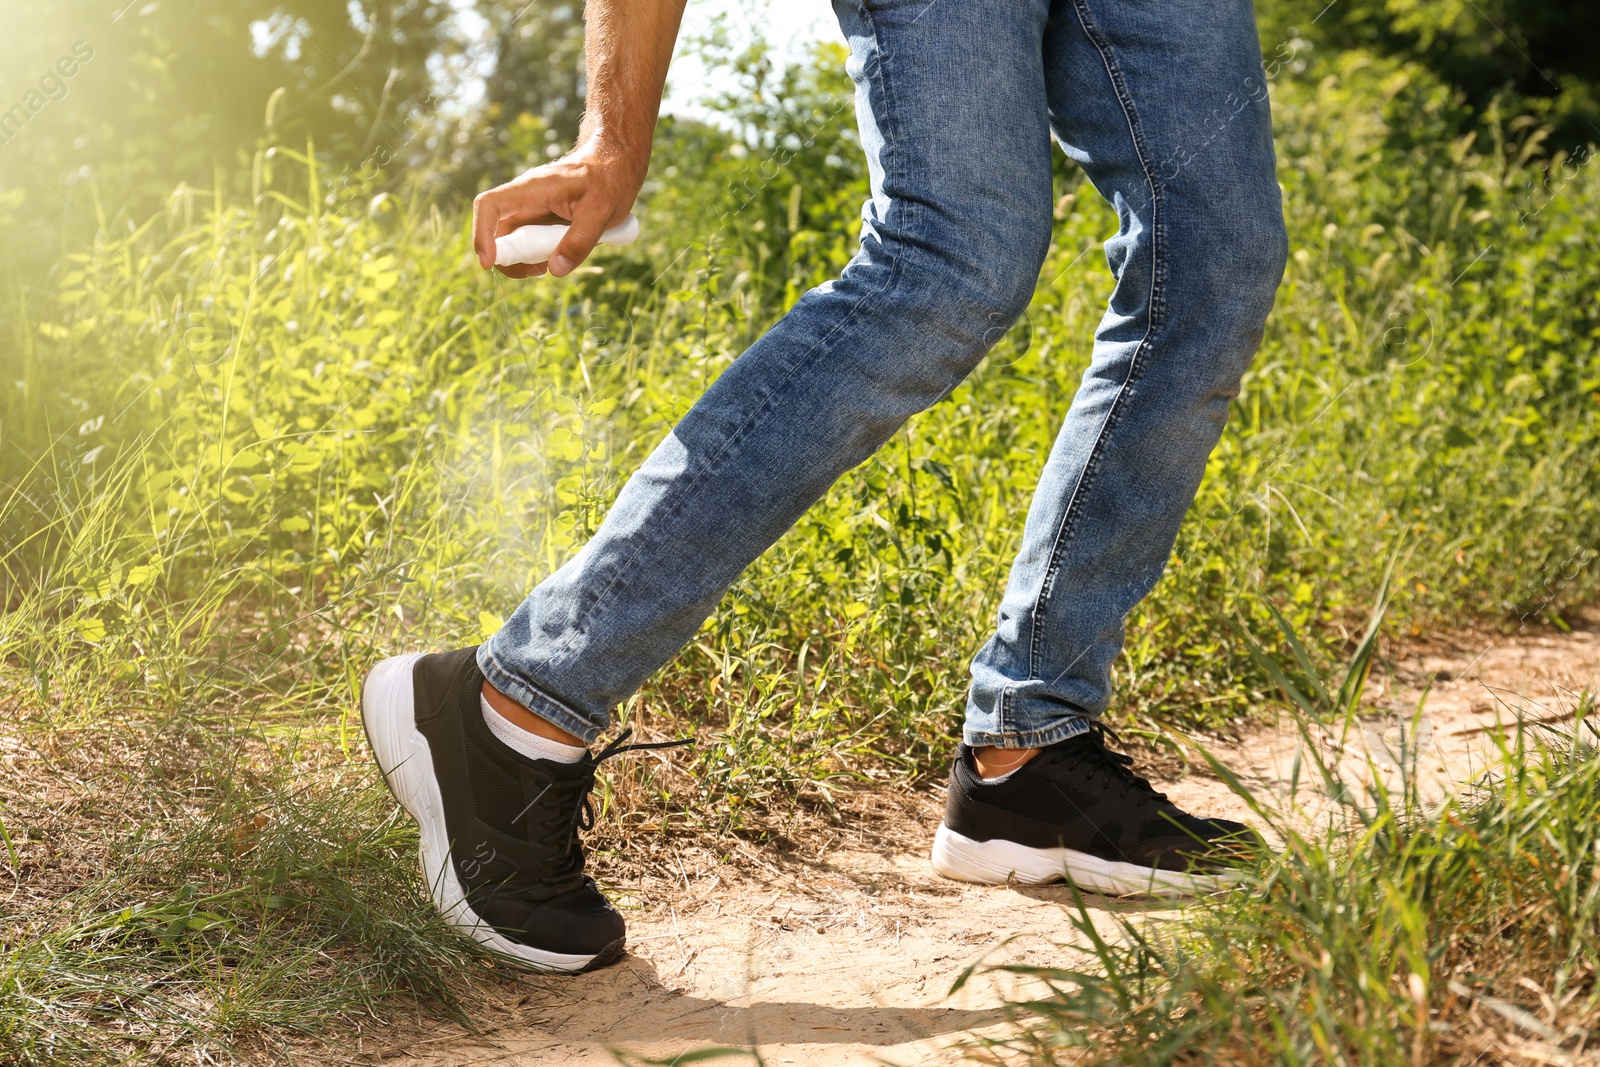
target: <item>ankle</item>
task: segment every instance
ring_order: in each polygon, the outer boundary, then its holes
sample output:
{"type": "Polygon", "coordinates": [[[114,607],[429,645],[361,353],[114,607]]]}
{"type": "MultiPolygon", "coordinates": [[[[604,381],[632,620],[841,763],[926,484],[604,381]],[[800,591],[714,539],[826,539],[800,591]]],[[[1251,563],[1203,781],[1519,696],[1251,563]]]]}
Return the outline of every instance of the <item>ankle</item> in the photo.
{"type": "Polygon", "coordinates": [[[987,779],[1000,777],[1021,767],[1031,760],[1041,749],[1035,748],[1015,748],[983,747],[973,750],[974,760],[981,777],[987,779]]]}
{"type": "Polygon", "coordinates": [[[481,692],[483,697],[495,711],[518,728],[563,745],[586,748],[586,743],[580,738],[539,716],[502,693],[486,680],[482,683],[481,692]]]}

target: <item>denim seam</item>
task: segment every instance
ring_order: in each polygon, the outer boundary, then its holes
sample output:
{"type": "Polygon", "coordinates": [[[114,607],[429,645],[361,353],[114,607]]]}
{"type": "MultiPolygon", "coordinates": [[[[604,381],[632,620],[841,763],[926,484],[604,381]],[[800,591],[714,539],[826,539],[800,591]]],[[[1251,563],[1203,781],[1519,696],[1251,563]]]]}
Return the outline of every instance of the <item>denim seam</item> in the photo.
{"type": "MultiPolygon", "coordinates": [[[[903,255],[891,258],[890,276],[878,290],[864,294],[829,332],[798,357],[783,378],[771,387],[761,402],[729,437],[715,454],[704,461],[666,515],[669,519],[678,515],[707,475],[711,474],[731,455],[743,436],[759,417],[769,411],[781,391],[800,371],[809,366],[815,356],[856,317],[865,303],[890,291],[900,279],[903,255]]],[[[569,649],[573,640],[583,632],[583,625],[609,596],[644,548],[641,544],[622,564],[617,566],[611,578],[589,604],[582,615],[572,623],[567,636],[554,651],[553,656],[559,658],[569,649]]],[[[874,79],[886,101],[884,114],[893,115],[893,109],[887,102],[889,92],[882,76],[883,43],[865,3],[860,6],[871,32],[876,62],[873,67],[879,75],[874,79]]],[[[885,128],[884,157],[890,154],[893,139],[885,128]]],[[[883,169],[887,180],[889,168],[885,157],[883,169]]]]}
{"type": "Polygon", "coordinates": [[[972,748],[986,747],[1042,748],[1088,732],[1091,728],[1087,718],[1071,718],[1046,728],[1016,733],[997,731],[963,729],[963,742],[972,748]]]}
{"type": "Polygon", "coordinates": [[[486,642],[481,648],[493,671],[484,670],[484,664],[480,659],[479,668],[494,687],[540,715],[563,729],[584,739],[585,743],[590,743],[603,731],[595,728],[587,719],[564,702],[535,685],[510,672],[499,660],[491,644],[486,642]]]}
{"type": "Polygon", "coordinates": [[[1131,143],[1151,194],[1151,284],[1147,304],[1148,326],[1133,356],[1126,375],[1104,419],[1056,532],[1046,572],[1029,619],[1030,631],[1028,677],[1033,678],[1038,672],[1042,629],[1040,621],[1059,572],[1062,559],[1081,510],[1080,503],[1094,480],[1107,438],[1116,424],[1136,381],[1162,319],[1162,286],[1165,272],[1161,188],[1154,174],[1134,103],[1108,42],[1095,24],[1085,0],[1071,0],[1083,30],[1100,55],[1128,128],[1131,143]]]}

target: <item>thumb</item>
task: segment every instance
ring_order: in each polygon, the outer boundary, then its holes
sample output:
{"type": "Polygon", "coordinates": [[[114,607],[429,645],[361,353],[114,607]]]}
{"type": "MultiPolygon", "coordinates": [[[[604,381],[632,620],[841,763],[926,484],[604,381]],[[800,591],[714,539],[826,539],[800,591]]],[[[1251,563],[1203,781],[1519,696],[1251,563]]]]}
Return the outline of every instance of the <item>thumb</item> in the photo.
{"type": "Polygon", "coordinates": [[[549,272],[556,277],[563,277],[582,264],[599,241],[605,230],[606,215],[580,209],[576,213],[568,231],[549,260],[549,272]]]}

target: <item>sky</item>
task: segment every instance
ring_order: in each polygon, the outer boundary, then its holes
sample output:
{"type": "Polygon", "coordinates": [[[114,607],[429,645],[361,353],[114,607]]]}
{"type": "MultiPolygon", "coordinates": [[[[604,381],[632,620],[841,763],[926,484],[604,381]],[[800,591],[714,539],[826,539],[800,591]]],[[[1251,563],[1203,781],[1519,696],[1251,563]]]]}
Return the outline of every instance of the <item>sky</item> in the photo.
{"type": "Polygon", "coordinates": [[[685,40],[709,31],[718,15],[724,15],[736,45],[747,44],[759,29],[772,47],[779,67],[804,60],[811,44],[818,40],[844,40],[828,0],[688,0],[677,52],[671,68],[663,112],[715,121],[697,102],[722,88],[715,73],[709,76],[693,55],[685,54],[685,40]]]}
{"type": "MultiPolygon", "coordinates": [[[[662,112],[714,122],[716,118],[698,102],[726,88],[721,75],[708,72],[687,49],[687,42],[710,31],[719,15],[724,17],[736,47],[748,44],[759,30],[773,48],[779,67],[804,60],[810,45],[817,40],[843,40],[828,0],[688,0],[677,51],[670,73],[662,112]]],[[[472,0],[451,0],[465,36],[474,40],[487,26],[473,9],[472,0]]],[[[482,85],[468,74],[450,79],[459,86],[452,95],[457,106],[467,110],[481,99],[482,85]]],[[[270,26],[263,22],[256,34],[263,48],[270,37],[270,26]]]]}

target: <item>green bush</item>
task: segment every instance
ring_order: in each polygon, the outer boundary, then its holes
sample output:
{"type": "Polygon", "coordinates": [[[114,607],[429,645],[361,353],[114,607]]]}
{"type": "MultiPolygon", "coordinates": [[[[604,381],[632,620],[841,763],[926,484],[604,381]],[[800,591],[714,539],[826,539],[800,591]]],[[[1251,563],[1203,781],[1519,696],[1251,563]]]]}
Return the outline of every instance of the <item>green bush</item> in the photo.
{"type": "MultiPolygon", "coordinates": [[[[122,677],[200,617],[236,661],[239,614],[260,613],[269,630],[316,611],[375,646],[475,637],[582,542],[625,475],[708,383],[794,299],[848,256],[850,174],[808,144],[768,183],[759,157],[720,136],[668,128],[642,247],[608,255],[565,284],[508,285],[470,271],[458,214],[352,184],[329,190],[304,157],[280,148],[258,162],[255,199],[237,206],[188,193],[134,234],[68,258],[49,292],[8,316],[14,346],[5,403],[9,613],[2,636],[45,676],[122,677]]],[[[1325,643],[1340,644],[1392,546],[1402,551],[1407,593],[1396,601],[1394,625],[1411,631],[1447,619],[1551,618],[1593,592],[1596,519],[1596,268],[1584,245],[1598,186],[1586,171],[1528,195],[1516,144],[1447,140],[1446,94],[1416,70],[1354,56],[1316,85],[1279,84],[1280,153],[1295,251],[1267,336],[1164,582],[1132,621],[1124,692],[1149,723],[1222,722],[1246,709],[1257,677],[1223,625],[1264,594],[1325,643]],[[1393,148],[1396,118],[1404,118],[1411,147],[1393,148]]],[[[959,712],[964,663],[987,628],[1035,475],[1083,366],[1108,280],[1095,252],[1110,215],[1081,183],[1064,200],[1052,254],[1029,312],[976,375],[832,492],[736,589],[699,643],[719,656],[760,644],[757,673],[791,674],[803,647],[816,670],[828,663],[832,732],[894,709],[893,748],[930,764],[959,712]]],[[[716,660],[691,653],[660,684],[692,695],[716,660]]],[[[808,701],[817,687],[791,676],[785,701],[808,701]]]]}

